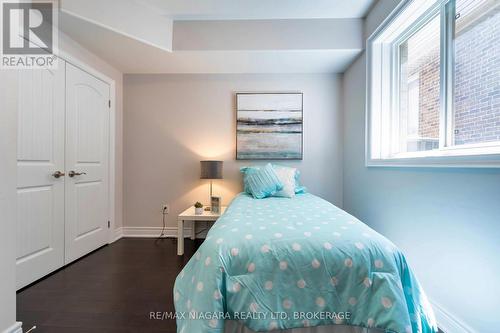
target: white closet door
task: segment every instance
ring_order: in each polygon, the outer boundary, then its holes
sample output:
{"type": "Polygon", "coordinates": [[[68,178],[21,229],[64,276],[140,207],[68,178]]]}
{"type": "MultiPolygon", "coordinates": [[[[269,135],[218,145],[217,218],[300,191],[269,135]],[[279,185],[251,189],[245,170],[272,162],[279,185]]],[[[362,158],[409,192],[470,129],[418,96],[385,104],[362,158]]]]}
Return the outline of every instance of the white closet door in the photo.
{"type": "Polygon", "coordinates": [[[18,118],[18,139],[17,156],[18,164],[17,187],[17,209],[18,213],[17,228],[16,284],[18,289],[23,287],[64,265],[64,176],[57,177],[52,175],[57,171],[64,172],[64,135],[65,121],[64,100],[65,86],[64,88],[65,61],[60,61],[57,70],[19,70],[18,118]]]}
{"type": "Polygon", "coordinates": [[[66,179],[65,242],[65,260],[66,264],[94,250],[107,243],[108,225],[108,193],[109,125],[109,85],[89,74],[68,63],[66,69],[66,153],[65,157],[67,175],[66,179]],[[77,173],[72,177],[72,172],[77,173]]]}

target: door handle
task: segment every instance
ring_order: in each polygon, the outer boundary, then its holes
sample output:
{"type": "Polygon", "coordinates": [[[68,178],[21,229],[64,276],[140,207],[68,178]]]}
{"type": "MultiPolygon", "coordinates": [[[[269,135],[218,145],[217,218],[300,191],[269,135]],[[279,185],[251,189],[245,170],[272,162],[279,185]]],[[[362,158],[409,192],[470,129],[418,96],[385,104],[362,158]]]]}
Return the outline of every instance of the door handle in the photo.
{"type": "Polygon", "coordinates": [[[66,173],[59,171],[57,171],[52,174],[53,177],[58,179],[59,178],[66,175],[64,174],[66,173]]]}
{"type": "Polygon", "coordinates": [[[76,172],[72,170],[70,172],[69,170],[68,176],[72,178],[72,177],[76,176],[85,175],[87,174],[84,172],[76,172]]]}

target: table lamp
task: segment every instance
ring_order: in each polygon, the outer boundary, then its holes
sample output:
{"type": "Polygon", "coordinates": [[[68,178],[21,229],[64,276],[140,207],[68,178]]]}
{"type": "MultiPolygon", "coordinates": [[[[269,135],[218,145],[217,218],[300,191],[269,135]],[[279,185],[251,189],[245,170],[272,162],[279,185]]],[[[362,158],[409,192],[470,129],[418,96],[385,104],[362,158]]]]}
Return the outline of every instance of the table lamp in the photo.
{"type": "MultiPolygon", "coordinates": [[[[212,183],[214,179],[223,179],[223,161],[207,160],[205,161],[200,161],[201,167],[201,174],[200,179],[209,179],[210,181],[210,197],[212,200],[212,183]]],[[[206,207],[209,209],[211,208],[206,207]]]]}

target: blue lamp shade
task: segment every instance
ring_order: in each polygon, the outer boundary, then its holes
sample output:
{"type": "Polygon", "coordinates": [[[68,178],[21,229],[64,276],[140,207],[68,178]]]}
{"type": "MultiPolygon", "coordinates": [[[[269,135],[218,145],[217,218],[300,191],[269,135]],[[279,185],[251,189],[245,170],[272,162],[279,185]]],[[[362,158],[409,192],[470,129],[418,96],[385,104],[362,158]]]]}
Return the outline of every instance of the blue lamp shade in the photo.
{"type": "Polygon", "coordinates": [[[200,162],[201,166],[201,174],[200,179],[223,179],[223,161],[219,161],[209,160],[207,161],[202,161],[200,162]]]}

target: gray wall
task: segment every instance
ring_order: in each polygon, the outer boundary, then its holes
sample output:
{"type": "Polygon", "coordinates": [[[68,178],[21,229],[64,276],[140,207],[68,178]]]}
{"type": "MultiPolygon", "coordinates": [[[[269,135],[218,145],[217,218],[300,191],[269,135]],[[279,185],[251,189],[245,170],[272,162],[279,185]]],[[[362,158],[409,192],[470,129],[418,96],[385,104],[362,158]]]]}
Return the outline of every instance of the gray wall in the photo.
{"type": "Polygon", "coordinates": [[[176,215],[196,201],[208,202],[208,182],[199,179],[199,161],[205,159],[224,159],[224,180],[215,182],[214,194],[223,196],[223,204],[227,204],[241,189],[241,176],[238,169],[243,165],[258,164],[251,161],[235,161],[235,133],[236,127],[235,92],[248,91],[300,91],[304,93],[304,161],[283,163],[301,169],[303,182],[312,192],[342,207],[342,146],[341,77],[333,75],[249,75],[125,75],[124,83],[124,227],[161,227],[161,208],[163,203],[171,204],[171,214],[167,217],[168,226],[176,226],[176,215]]]}
{"type": "MultiPolygon", "coordinates": [[[[480,333],[497,332],[500,325],[499,306],[500,285],[497,280],[500,275],[500,263],[498,259],[500,248],[500,170],[477,169],[365,168],[365,74],[366,58],[364,54],[348,70],[344,76],[344,193],[344,209],[356,216],[393,241],[402,249],[423,285],[430,299],[442,309],[480,333]]],[[[395,4],[384,0],[378,4],[372,13],[389,13],[395,4]]],[[[367,22],[373,22],[375,18],[369,17],[367,22]]]]}

